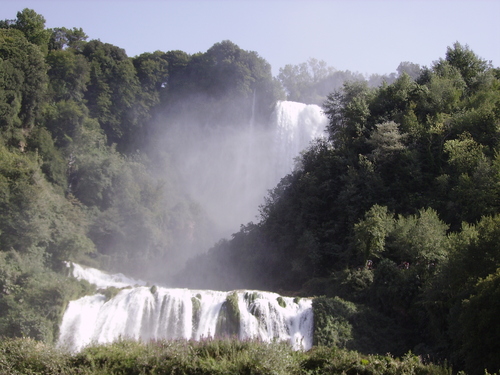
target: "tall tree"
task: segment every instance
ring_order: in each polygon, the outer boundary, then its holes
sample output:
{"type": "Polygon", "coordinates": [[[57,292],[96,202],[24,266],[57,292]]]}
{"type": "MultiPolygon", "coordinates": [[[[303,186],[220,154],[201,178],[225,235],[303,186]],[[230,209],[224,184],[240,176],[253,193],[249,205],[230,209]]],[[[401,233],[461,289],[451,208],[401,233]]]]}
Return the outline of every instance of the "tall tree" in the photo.
{"type": "Polygon", "coordinates": [[[105,132],[110,143],[116,143],[120,146],[125,146],[127,141],[133,141],[129,138],[135,127],[139,126],[137,117],[134,108],[140,90],[139,81],[132,60],[128,58],[124,50],[118,47],[97,40],[93,40],[85,44],[82,53],[90,63],[90,79],[85,96],[91,116],[98,120],[105,132]]]}
{"type": "Polygon", "coordinates": [[[45,18],[31,9],[26,8],[22,11],[18,12],[16,21],[10,26],[23,32],[28,41],[40,47],[40,49],[43,53],[47,53],[48,49],[48,44],[50,37],[50,31],[45,29],[45,18]]]}
{"type": "Polygon", "coordinates": [[[0,84],[2,88],[0,96],[0,106],[2,114],[0,121],[0,128],[3,132],[7,132],[6,136],[14,144],[24,147],[25,143],[25,135],[21,130],[28,131],[32,128],[44,102],[47,82],[47,69],[42,52],[39,47],[29,42],[20,31],[12,29],[0,29],[0,43],[2,47],[0,51],[1,64],[0,84]]]}

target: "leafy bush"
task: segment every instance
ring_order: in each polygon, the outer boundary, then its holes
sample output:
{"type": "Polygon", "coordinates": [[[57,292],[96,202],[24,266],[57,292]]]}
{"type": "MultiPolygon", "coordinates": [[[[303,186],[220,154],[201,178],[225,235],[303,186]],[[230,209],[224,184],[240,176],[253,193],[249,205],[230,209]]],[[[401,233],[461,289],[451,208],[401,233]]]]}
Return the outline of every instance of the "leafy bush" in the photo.
{"type": "Polygon", "coordinates": [[[314,345],[330,346],[345,347],[352,338],[352,326],[349,320],[356,311],[356,306],[351,302],[345,301],[338,297],[330,298],[321,297],[313,299],[314,323],[314,345]]]}
{"type": "Polygon", "coordinates": [[[410,375],[423,374],[448,375],[452,372],[446,367],[430,364],[424,364],[420,358],[410,353],[399,359],[389,356],[372,355],[364,356],[358,353],[338,348],[315,347],[308,352],[295,352],[287,343],[264,343],[256,341],[242,341],[226,339],[197,342],[181,340],[175,341],[158,341],[147,343],[125,340],[106,345],[90,346],[76,354],[60,351],[51,346],[29,339],[5,339],[0,342],[0,373],[19,375],[24,374],[36,375],[75,374],[122,374],[182,374],[186,375],[215,374],[307,375],[318,374],[359,374],[376,375],[387,374],[410,375]]]}

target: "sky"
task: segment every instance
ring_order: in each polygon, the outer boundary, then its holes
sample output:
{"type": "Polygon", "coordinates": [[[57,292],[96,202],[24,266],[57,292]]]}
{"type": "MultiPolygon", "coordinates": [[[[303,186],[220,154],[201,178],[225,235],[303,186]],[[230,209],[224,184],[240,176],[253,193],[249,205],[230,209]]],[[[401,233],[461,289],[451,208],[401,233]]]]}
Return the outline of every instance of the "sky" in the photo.
{"type": "Polygon", "coordinates": [[[15,19],[18,11],[29,7],[45,17],[47,28],[59,27],[82,28],[89,37],[121,47],[132,57],[145,52],[181,50],[190,54],[205,51],[218,42],[230,40],[244,50],[255,51],[270,63],[274,76],[287,64],[297,65],[313,58],[325,61],[330,67],[369,75],[394,73],[400,63],[406,61],[426,66],[445,56],[447,48],[457,42],[470,47],[478,56],[491,62],[496,67],[500,67],[500,0],[348,0],[140,0],[0,0],[0,19],[15,19]]]}

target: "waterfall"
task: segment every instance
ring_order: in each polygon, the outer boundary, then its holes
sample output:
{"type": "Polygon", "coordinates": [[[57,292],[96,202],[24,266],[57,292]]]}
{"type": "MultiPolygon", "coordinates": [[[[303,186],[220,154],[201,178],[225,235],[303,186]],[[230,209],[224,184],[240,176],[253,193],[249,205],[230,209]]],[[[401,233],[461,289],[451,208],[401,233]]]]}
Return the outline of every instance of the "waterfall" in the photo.
{"type": "Polygon", "coordinates": [[[327,123],[327,119],[319,106],[287,101],[279,101],[266,124],[255,123],[255,115],[251,118],[250,123],[219,126],[213,125],[205,127],[192,125],[185,119],[171,126],[162,146],[169,150],[175,157],[175,164],[179,172],[184,189],[205,211],[216,226],[218,231],[216,240],[228,236],[238,230],[240,226],[254,220],[259,213],[258,208],[263,202],[268,190],[273,188],[284,176],[293,170],[294,160],[309,144],[316,137],[324,136],[327,123]]]}
{"type": "Polygon", "coordinates": [[[235,335],[240,339],[258,339],[265,342],[276,340],[287,341],[297,350],[309,350],[312,345],[313,317],[311,299],[301,299],[281,296],[275,293],[249,290],[226,292],[203,290],[175,289],[155,286],[151,287],[145,286],[143,281],[134,280],[120,274],[112,275],[76,264],[71,264],[72,273],[74,277],[97,283],[102,290],[108,287],[121,288],[116,295],[106,297],[104,293],[87,296],[70,302],[62,320],[58,345],[72,351],[78,351],[92,343],[109,343],[121,338],[128,338],[145,341],[164,339],[187,339],[200,340],[205,338],[235,335]],[[236,326],[231,332],[229,324],[223,324],[237,318],[236,326]]]}
{"type": "Polygon", "coordinates": [[[272,147],[274,155],[274,175],[273,186],[281,178],[292,171],[294,166],[294,159],[300,155],[300,152],[307,148],[310,142],[317,138],[324,137],[327,124],[327,118],[320,107],[316,105],[308,105],[303,103],[288,101],[279,101],[277,104],[272,116],[272,122],[274,129],[274,141],[272,147]]]}
{"type": "MultiPolygon", "coordinates": [[[[110,275],[95,269],[72,264],[71,269],[73,277],[89,281],[100,289],[97,294],[70,302],[64,315],[60,329],[59,345],[77,351],[91,343],[109,343],[121,337],[147,341],[158,339],[200,339],[234,334],[241,339],[257,339],[267,342],[277,339],[287,341],[296,349],[309,349],[312,345],[313,317],[311,300],[283,297],[274,293],[249,290],[227,292],[165,288],[158,286],[149,287],[145,281],[131,279],[122,274],[110,275]]],[[[200,134],[184,123],[171,129],[169,149],[177,152],[177,163],[187,190],[192,197],[202,205],[212,219],[219,225],[224,236],[234,232],[241,224],[253,220],[267,191],[277,184],[281,178],[293,170],[294,160],[313,139],[324,136],[327,120],[319,106],[281,100],[277,104],[268,124],[254,124],[254,115],[249,126],[212,128],[200,134]]]]}

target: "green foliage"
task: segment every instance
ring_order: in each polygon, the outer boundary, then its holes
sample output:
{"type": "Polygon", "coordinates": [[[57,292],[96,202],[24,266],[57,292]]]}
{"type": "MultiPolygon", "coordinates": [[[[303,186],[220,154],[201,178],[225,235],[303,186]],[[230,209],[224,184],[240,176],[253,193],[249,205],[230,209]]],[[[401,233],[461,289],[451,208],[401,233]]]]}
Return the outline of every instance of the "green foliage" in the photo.
{"type": "Polygon", "coordinates": [[[422,359],[409,352],[399,359],[390,356],[372,355],[364,356],[354,352],[336,348],[318,347],[307,353],[295,352],[285,343],[262,343],[253,341],[219,340],[209,340],[201,342],[184,341],[141,343],[123,340],[109,345],[91,346],[76,354],[62,352],[51,346],[29,339],[10,339],[0,342],[0,372],[12,374],[90,374],[262,374],[266,375],[363,373],[376,375],[381,374],[427,374],[446,375],[451,372],[447,367],[423,363],[422,359]]]}
{"type": "Polygon", "coordinates": [[[406,348],[415,340],[415,332],[405,324],[402,324],[382,314],[375,308],[361,304],[356,304],[335,296],[334,298],[318,297],[313,299],[314,323],[314,345],[330,347],[346,348],[364,353],[391,353],[395,355],[402,355],[406,352],[406,348]]]}
{"type": "Polygon", "coordinates": [[[278,304],[282,307],[285,308],[286,308],[286,302],[280,295],[277,299],[278,304]]]}
{"type": "Polygon", "coordinates": [[[437,212],[431,209],[419,210],[418,215],[411,215],[407,217],[398,217],[387,241],[387,246],[390,253],[389,257],[398,262],[410,262],[412,267],[418,264],[427,265],[433,263],[446,261],[447,255],[446,247],[448,226],[438,218],[437,212]]]}
{"type": "Polygon", "coordinates": [[[449,156],[449,164],[456,168],[459,173],[469,173],[475,169],[479,163],[485,159],[485,157],[481,145],[474,140],[468,132],[465,132],[460,135],[459,139],[450,140],[445,142],[444,146],[444,150],[449,156]]]}
{"type": "Polygon", "coordinates": [[[92,291],[90,285],[66,277],[60,273],[56,273],[46,266],[45,254],[42,248],[33,248],[23,255],[16,251],[0,252],[0,327],[3,337],[30,337],[47,342],[53,342],[57,336],[59,324],[68,302],[92,291]]]}
{"type": "Polygon", "coordinates": [[[500,346],[497,339],[500,332],[500,328],[498,324],[497,319],[500,313],[500,268],[496,272],[481,280],[475,286],[474,294],[462,302],[462,310],[459,319],[459,324],[461,325],[460,340],[462,344],[457,354],[463,359],[466,368],[470,374],[478,374],[483,373],[483,369],[490,371],[497,371],[500,367],[500,346]]]}
{"type": "Polygon", "coordinates": [[[133,59],[133,63],[141,86],[141,90],[140,94],[144,113],[140,116],[142,117],[141,122],[149,119],[150,115],[148,110],[160,104],[161,98],[166,88],[167,84],[170,84],[169,73],[169,64],[167,54],[159,51],[152,53],[144,53],[133,59]]]}
{"type": "Polygon", "coordinates": [[[97,118],[107,136],[109,142],[113,143],[118,142],[122,143],[133,141],[130,137],[138,124],[133,109],[137,99],[140,87],[133,63],[127,56],[124,50],[120,48],[107,43],[103,43],[97,40],[93,40],[85,44],[82,53],[90,64],[90,78],[85,95],[91,116],[97,118]]]}
{"type": "Polygon", "coordinates": [[[49,43],[49,49],[50,51],[67,49],[68,48],[72,49],[76,51],[81,51],[85,42],[88,37],[81,28],[68,29],[64,27],[60,27],[50,30],[52,31],[49,43]]]}
{"type": "Polygon", "coordinates": [[[0,145],[0,184],[1,188],[0,205],[3,214],[0,218],[0,236],[3,250],[14,249],[21,252],[25,252],[34,247],[44,248],[54,264],[80,254],[94,251],[94,247],[90,240],[86,237],[87,223],[79,208],[55,193],[43,178],[38,164],[35,157],[14,152],[10,152],[4,147],[0,145]]]}
{"type": "Polygon", "coordinates": [[[393,121],[375,125],[375,128],[367,142],[367,143],[374,148],[370,156],[373,160],[378,161],[382,159],[385,163],[390,160],[390,156],[394,155],[405,149],[405,147],[402,142],[404,136],[400,132],[397,124],[393,121]]]}
{"type": "Polygon", "coordinates": [[[204,53],[188,56],[180,51],[171,51],[166,53],[165,57],[168,62],[169,77],[165,92],[162,96],[166,102],[166,115],[174,121],[180,115],[188,117],[187,121],[197,124],[209,124],[214,127],[224,125],[229,126],[248,124],[252,119],[256,123],[267,123],[279,92],[277,82],[273,80],[269,63],[253,51],[245,51],[230,41],[226,40],[215,44],[204,53]],[[186,100],[190,104],[186,110],[186,100]]]}
{"type": "Polygon", "coordinates": [[[366,300],[371,290],[370,288],[373,282],[374,277],[373,262],[370,258],[371,263],[367,261],[365,267],[354,269],[347,269],[340,271],[333,272],[330,278],[326,279],[326,284],[322,292],[329,296],[339,296],[340,298],[347,299],[351,301],[357,301],[366,300]]]}
{"type": "Polygon", "coordinates": [[[38,46],[31,44],[19,30],[9,29],[0,29],[0,57],[1,61],[0,66],[0,109],[1,113],[0,128],[5,138],[10,140],[11,144],[22,147],[25,145],[24,137],[14,131],[19,128],[28,129],[32,128],[44,102],[47,81],[46,68],[44,57],[38,46]]]}
{"type": "Polygon", "coordinates": [[[56,147],[50,134],[45,128],[38,127],[31,132],[28,141],[28,151],[35,152],[38,154],[41,163],[40,167],[48,181],[59,187],[62,191],[67,187],[66,165],[66,161],[60,149],[56,147]]]}
{"type": "Polygon", "coordinates": [[[333,143],[338,149],[355,155],[358,147],[358,141],[364,130],[364,124],[370,112],[369,111],[368,103],[372,94],[366,83],[367,82],[355,82],[351,83],[345,83],[342,92],[337,91],[329,94],[324,104],[325,112],[329,120],[329,124],[327,128],[329,136],[333,143]]]}
{"type": "Polygon", "coordinates": [[[68,356],[51,346],[44,345],[42,342],[27,338],[21,339],[3,339],[0,343],[0,372],[18,375],[23,374],[59,374],[64,373],[69,374],[76,373],[71,370],[68,365],[68,356]]]}
{"type": "Polygon", "coordinates": [[[49,53],[46,60],[50,68],[48,72],[50,80],[50,91],[54,100],[82,100],[85,92],[87,89],[87,85],[90,79],[90,65],[83,55],[76,54],[70,50],[54,50],[49,53]]]}
{"type": "Polygon", "coordinates": [[[238,337],[240,330],[240,312],[238,302],[238,295],[235,291],[227,295],[226,301],[222,305],[218,318],[216,330],[216,336],[225,337],[238,337]]]}
{"type": "Polygon", "coordinates": [[[374,355],[372,356],[363,356],[355,352],[346,351],[335,348],[317,347],[312,350],[304,360],[303,365],[304,370],[309,374],[404,374],[449,374],[450,370],[443,366],[438,366],[430,364],[423,364],[421,359],[410,352],[399,360],[389,356],[374,355]]]}
{"type": "Polygon", "coordinates": [[[45,19],[42,15],[38,14],[32,9],[25,8],[24,10],[18,12],[16,21],[12,25],[12,27],[21,31],[22,31],[26,38],[29,42],[40,47],[41,51],[47,53],[48,44],[50,36],[50,31],[45,29],[45,19]]]}
{"type": "Polygon", "coordinates": [[[296,65],[287,65],[279,70],[278,79],[286,91],[287,100],[300,102],[308,104],[314,104],[321,105],[329,93],[340,88],[345,81],[360,81],[365,79],[360,74],[356,74],[349,71],[338,71],[331,67],[327,67],[326,62],[311,58],[306,62],[296,65]]]}
{"type": "Polygon", "coordinates": [[[452,47],[448,47],[445,60],[452,66],[458,69],[467,86],[470,88],[482,73],[484,73],[489,66],[486,60],[479,58],[467,45],[463,46],[457,42],[452,47]]]}
{"type": "Polygon", "coordinates": [[[363,253],[365,262],[373,257],[378,258],[385,249],[385,245],[386,239],[394,224],[394,220],[385,207],[374,205],[365,215],[365,219],[354,225],[355,238],[355,242],[358,249],[363,253]]]}
{"type": "Polygon", "coordinates": [[[462,231],[451,236],[451,250],[450,259],[443,271],[443,277],[446,277],[451,285],[455,294],[460,296],[464,291],[467,295],[472,287],[481,279],[495,273],[500,264],[500,247],[497,240],[500,230],[500,215],[483,217],[476,225],[463,224],[462,231]]]}
{"type": "Polygon", "coordinates": [[[46,106],[44,115],[46,128],[50,131],[57,146],[61,148],[66,148],[70,146],[74,139],[76,140],[83,127],[88,115],[86,108],[76,101],[70,100],[61,100],[50,106],[46,106]]]}
{"type": "Polygon", "coordinates": [[[352,340],[352,327],[348,320],[356,313],[355,305],[338,297],[332,298],[319,297],[313,300],[314,322],[314,345],[344,347],[352,340]]]}
{"type": "Polygon", "coordinates": [[[392,317],[409,323],[412,319],[410,309],[418,298],[420,291],[422,282],[416,270],[412,269],[407,269],[405,264],[399,266],[394,262],[384,258],[377,266],[374,276],[374,280],[372,285],[371,304],[375,306],[382,312],[392,317]]]}

